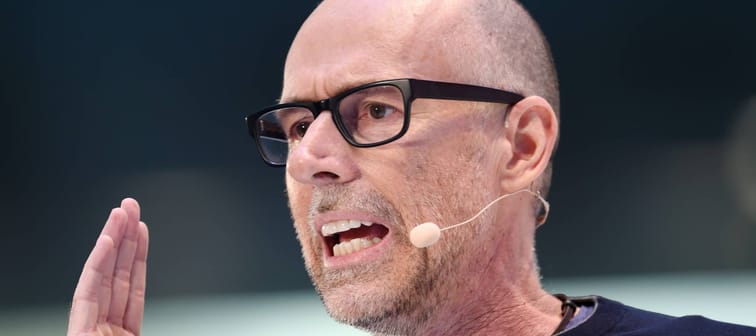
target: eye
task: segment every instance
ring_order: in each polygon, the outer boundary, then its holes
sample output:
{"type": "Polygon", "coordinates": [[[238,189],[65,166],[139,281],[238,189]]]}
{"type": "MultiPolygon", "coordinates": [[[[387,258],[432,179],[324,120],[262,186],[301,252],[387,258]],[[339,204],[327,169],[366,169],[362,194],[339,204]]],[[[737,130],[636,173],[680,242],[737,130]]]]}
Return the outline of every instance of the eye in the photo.
{"type": "Polygon", "coordinates": [[[368,106],[368,112],[371,118],[376,119],[382,119],[389,116],[395,112],[396,112],[396,109],[388,105],[378,104],[372,104],[368,106]]]}
{"type": "Polygon", "coordinates": [[[298,139],[302,139],[304,136],[311,123],[310,121],[300,121],[292,125],[289,138],[298,139]]]}

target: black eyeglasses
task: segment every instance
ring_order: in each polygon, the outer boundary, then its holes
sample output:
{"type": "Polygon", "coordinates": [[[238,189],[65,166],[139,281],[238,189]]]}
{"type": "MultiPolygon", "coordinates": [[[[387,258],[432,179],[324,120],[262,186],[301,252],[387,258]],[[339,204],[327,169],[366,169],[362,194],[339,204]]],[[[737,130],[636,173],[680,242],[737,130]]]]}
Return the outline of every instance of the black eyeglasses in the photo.
{"type": "Polygon", "coordinates": [[[409,126],[411,105],[414,100],[420,98],[498,103],[513,105],[523,99],[522,95],[492,88],[462,84],[412,79],[396,79],[369,83],[348,90],[333,97],[311,102],[295,102],[273,105],[245,117],[250,135],[255,139],[259,152],[266,163],[273,166],[286,166],[290,146],[303,138],[309,126],[322,111],[327,110],[331,112],[333,121],[344,139],[354,147],[374,147],[394,141],[405,134],[409,126]]]}

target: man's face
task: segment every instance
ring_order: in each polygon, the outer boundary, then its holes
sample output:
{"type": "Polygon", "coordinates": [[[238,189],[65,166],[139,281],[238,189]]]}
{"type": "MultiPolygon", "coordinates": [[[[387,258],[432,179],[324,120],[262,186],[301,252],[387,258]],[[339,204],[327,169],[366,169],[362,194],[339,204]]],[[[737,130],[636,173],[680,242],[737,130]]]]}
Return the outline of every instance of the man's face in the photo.
{"type": "MultiPolygon", "coordinates": [[[[476,260],[488,242],[474,238],[491,227],[478,226],[446,232],[439,243],[428,249],[417,249],[409,243],[408,232],[422,222],[453,223],[466,219],[497,194],[494,165],[498,158],[491,153],[491,143],[503,126],[503,114],[486,113],[469,102],[418,100],[412,106],[412,117],[409,130],[402,138],[382,146],[370,148],[353,148],[341,137],[327,110],[310,125],[304,138],[292,146],[288,162],[286,179],[291,211],[307,269],[329,312],[335,319],[365,328],[378,326],[408,328],[399,324],[419,323],[453,291],[471,278],[470,274],[486,260],[476,260]]],[[[436,52],[432,44],[411,37],[411,32],[396,27],[412,27],[415,23],[411,11],[381,8],[383,2],[369,2],[363,5],[344,0],[337,10],[325,3],[305,24],[293,44],[287,59],[282,100],[317,100],[332,96],[346,89],[377,80],[412,77],[448,81],[448,72],[443,62],[431,56],[436,52]]]]}

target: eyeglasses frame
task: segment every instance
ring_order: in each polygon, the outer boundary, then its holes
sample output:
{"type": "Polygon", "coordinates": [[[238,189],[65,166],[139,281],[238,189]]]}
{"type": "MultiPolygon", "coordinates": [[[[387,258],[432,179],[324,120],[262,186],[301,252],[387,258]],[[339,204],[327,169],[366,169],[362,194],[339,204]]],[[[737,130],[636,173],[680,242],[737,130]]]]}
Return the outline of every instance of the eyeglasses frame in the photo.
{"type": "Polygon", "coordinates": [[[293,102],[271,105],[244,118],[250,135],[255,140],[260,154],[266,164],[275,167],[283,167],[286,163],[278,163],[268,159],[259,140],[260,134],[256,125],[259,118],[270,111],[288,108],[304,108],[309,110],[315,119],[325,110],[331,111],[332,119],[343,138],[352,146],[362,148],[374,147],[386,144],[401,138],[408,131],[410,119],[410,110],[412,103],[415,99],[429,99],[486,102],[513,105],[525,98],[521,95],[513,92],[487,87],[465,84],[407,78],[399,79],[383,80],[365,84],[349,89],[332,97],[310,102],[293,102]],[[342,99],[355,92],[377,86],[393,86],[399,89],[404,101],[404,118],[402,128],[396,135],[381,141],[365,144],[357,143],[348,131],[342,121],[339,108],[342,99]]]}

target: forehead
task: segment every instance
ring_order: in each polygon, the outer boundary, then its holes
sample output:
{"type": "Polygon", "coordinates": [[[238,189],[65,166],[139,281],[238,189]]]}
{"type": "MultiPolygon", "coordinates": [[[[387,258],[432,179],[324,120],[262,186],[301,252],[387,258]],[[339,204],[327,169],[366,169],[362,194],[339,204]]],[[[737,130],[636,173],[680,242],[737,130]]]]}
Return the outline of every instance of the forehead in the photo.
{"type": "Polygon", "coordinates": [[[430,39],[420,37],[429,30],[424,28],[430,4],[426,1],[413,1],[333,0],[322,3],[302,26],[290,48],[285,67],[282,101],[313,100],[332,96],[357,85],[379,80],[409,77],[431,79],[441,79],[444,67],[436,49],[437,43],[430,39]]]}

